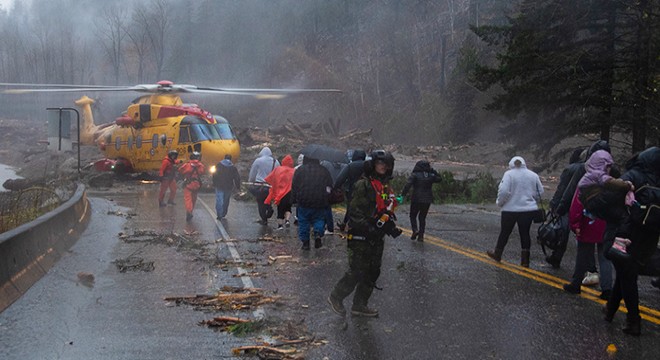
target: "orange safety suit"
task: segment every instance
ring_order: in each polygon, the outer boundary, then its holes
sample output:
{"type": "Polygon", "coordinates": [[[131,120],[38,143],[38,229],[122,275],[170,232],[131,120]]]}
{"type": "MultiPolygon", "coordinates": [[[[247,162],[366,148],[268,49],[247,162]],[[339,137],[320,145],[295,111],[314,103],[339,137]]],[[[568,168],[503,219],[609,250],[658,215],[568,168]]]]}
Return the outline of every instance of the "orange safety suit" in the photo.
{"type": "Polygon", "coordinates": [[[190,160],[180,167],[178,171],[184,176],[184,199],[186,211],[188,216],[191,216],[197,199],[197,194],[201,186],[201,176],[205,171],[204,165],[199,160],[193,159],[195,160],[190,160]]]}
{"type": "Polygon", "coordinates": [[[176,171],[175,166],[177,162],[168,156],[163,159],[159,174],[161,180],[159,196],[158,198],[159,204],[163,204],[164,198],[168,188],[170,191],[168,202],[173,203],[177,190],[175,178],[176,171]]]}

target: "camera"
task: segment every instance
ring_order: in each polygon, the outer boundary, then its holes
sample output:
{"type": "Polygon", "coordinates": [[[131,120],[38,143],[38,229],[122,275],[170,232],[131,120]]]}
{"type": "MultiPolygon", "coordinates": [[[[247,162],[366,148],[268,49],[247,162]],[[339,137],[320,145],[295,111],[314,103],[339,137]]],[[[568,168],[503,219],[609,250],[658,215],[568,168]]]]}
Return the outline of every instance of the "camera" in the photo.
{"type": "Polygon", "coordinates": [[[402,234],[402,230],[396,226],[396,225],[393,220],[389,220],[382,226],[382,230],[383,230],[385,234],[390,236],[393,238],[395,238],[402,234]]]}

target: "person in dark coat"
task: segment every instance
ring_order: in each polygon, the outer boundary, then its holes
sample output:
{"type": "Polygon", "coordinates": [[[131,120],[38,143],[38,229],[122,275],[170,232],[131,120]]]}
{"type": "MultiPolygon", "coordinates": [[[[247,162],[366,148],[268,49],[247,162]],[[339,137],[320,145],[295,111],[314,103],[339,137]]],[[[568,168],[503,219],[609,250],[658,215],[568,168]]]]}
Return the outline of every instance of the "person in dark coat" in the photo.
{"type": "Polygon", "coordinates": [[[342,222],[337,224],[337,227],[343,232],[348,221],[350,204],[352,197],[354,185],[362,176],[364,172],[364,162],[366,158],[366,152],[361,149],[356,149],[353,153],[351,159],[351,163],[344,167],[337,177],[333,185],[333,188],[338,188],[345,187],[346,212],[342,222]]]}
{"type": "MultiPolygon", "coordinates": [[[[320,164],[328,170],[331,176],[334,185],[334,183],[343,169],[348,165],[344,163],[333,162],[325,160],[321,160],[320,164]]],[[[334,221],[332,209],[331,205],[329,205],[326,210],[326,228],[325,235],[334,235],[334,221]]]]}
{"type": "Polygon", "coordinates": [[[433,196],[432,185],[442,180],[438,173],[433,169],[428,161],[424,160],[420,160],[416,164],[402,192],[404,198],[412,187],[411,205],[410,208],[410,219],[411,227],[413,232],[411,238],[412,240],[423,241],[428,211],[433,201],[433,196]],[[416,224],[419,218],[419,228],[416,224]]]}
{"type": "Polygon", "coordinates": [[[322,245],[322,238],[324,234],[326,210],[329,205],[329,195],[332,185],[332,181],[331,176],[327,169],[320,165],[319,160],[306,156],[303,158],[303,165],[294,171],[291,190],[291,197],[292,203],[297,203],[298,223],[299,226],[298,233],[299,238],[302,243],[302,250],[310,250],[310,226],[313,226],[314,230],[315,248],[320,248],[322,245]]]}
{"type": "MultiPolygon", "coordinates": [[[[562,172],[557,189],[550,203],[550,208],[553,213],[560,217],[565,231],[563,236],[569,237],[568,226],[568,213],[579,181],[586,172],[584,165],[586,161],[593,153],[599,150],[604,150],[611,153],[609,144],[604,140],[598,140],[589,147],[583,160],[573,162],[576,150],[571,157],[570,163],[562,172]]],[[[559,268],[565,252],[568,241],[560,242],[560,247],[554,250],[550,256],[546,257],[546,261],[554,268],[559,268]]],[[[613,177],[617,177],[621,174],[612,168],[613,177]]],[[[590,272],[595,272],[595,264],[590,267],[590,272]]]]}
{"type": "MultiPolygon", "coordinates": [[[[630,259],[626,260],[612,258],[616,273],[614,287],[611,296],[603,309],[606,321],[611,322],[619,307],[620,301],[624,300],[627,311],[626,326],[622,329],[624,333],[636,336],[641,335],[641,320],[639,312],[639,299],[637,282],[640,269],[645,266],[656,250],[660,235],[660,231],[657,227],[636,223],[629,215],[613,232],[606,231],[604,242],[608,243],[610,247],[616,237],[627,239],[631,241],[627,249],[630,259]]],[[[660,147],[651,147],[630,159],[626,165],[626,172],[621,176],[621,180],[630,181],[636,190],[647,184],[654,187],[660,187],[660,147]]]]}
{"type": "Polygon", "coordinates": [[[239,174],[237,168],[233,165],[231,155],[227,154],[223,160],[216,165],[215,172],[212,176],[212,182],[215,189],[216,197],[216,209],[217,219],[220,220],[226,216],[231,198],[232,191],[235,189],[240,189],[241,183],[239,174]]]}

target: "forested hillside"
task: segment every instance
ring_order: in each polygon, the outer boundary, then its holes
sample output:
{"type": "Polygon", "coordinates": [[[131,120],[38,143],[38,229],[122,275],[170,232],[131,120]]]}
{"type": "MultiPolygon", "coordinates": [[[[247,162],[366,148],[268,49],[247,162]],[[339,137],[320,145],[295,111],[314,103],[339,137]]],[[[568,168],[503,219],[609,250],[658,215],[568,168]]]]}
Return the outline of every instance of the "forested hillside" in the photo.
{"type": "MultiPolygon", "coordinates": [[[[616,124],[619,131],[631,128],[618,126],[621,119],[646,118],[645,130],[657,138],[657,83],[658,25],[657,1],[635,1],[624,7],[617,5],[617,24],[627,24],[625,39],[613,45],[608,40],[607,5],[616,1],[580,1],[581,8],[569,1],[552,0],[303,0],[152,0],[126,1],[34,0],[20,2],[0,15],[0,82],[100,84],[104,85],[150,83],[163,79],[198,85],[222,87],[294,87],[342,89],[343,94],[300,95],[277,101],[199,96],[190,100],[237,123],[264,126],[287,121],[306,122],[341,118],[341,129],[372,128],[378,141],[427,144],[458,143],[479,139],[500,140],[500,128],[515,123],[518,127],[501,132],[523,147],[539,140],[554,142],[575,132],[595,132],[616,124]],[[631,105],[631,111],[620,112],[602,101],[608,86],[595,87],[592,82],[619,84],[621,72],[612,70],[622,63],[602,57],[613,46],[624,57],[624,41],[646,61],[625,66],[645,67],[645,81],[640,72],[630,71],[626,73],[640,91],[630,92],[623,101],[618,86],[611,86],[609,96],[617,99],[616,108],[637,98],[645,99],[644,106],[631,105]],[[580,17],[602,7],[603,13],[589,22],[580,22],[580,17]],[[585,89],[600,96],[597,107],[586,99],[585,89]],[[634,18],[623,19],[636,14],[645,27],[632,28],[634,18]],[[582,63],[582,53],[603,61],[582,63]],[[549,62],[547,48],[560,49],[549,62]],[[543,74],[562,73],[551,83],[543,74]],[[554,111],[541,107],[547,93],[548,104],[554,111]],[[598,126],[593,126],[594,112],[599,111],[598,126]],[[575,66],[558,65],[562,60],[575,66]],[[559,93],[565,101],[558,104],[559,93]]],[[[22,117],[27,111],[53,106],[70,106],[73,96],[36,96],[29,105],[4,95],[0,99],[5,116],[22,117]]],[[[132,97],[99,95],[97,122],[113,120],[132,97]]],[[[611,35],[622,35],[624,27],[617,27],[611,35]]]]}

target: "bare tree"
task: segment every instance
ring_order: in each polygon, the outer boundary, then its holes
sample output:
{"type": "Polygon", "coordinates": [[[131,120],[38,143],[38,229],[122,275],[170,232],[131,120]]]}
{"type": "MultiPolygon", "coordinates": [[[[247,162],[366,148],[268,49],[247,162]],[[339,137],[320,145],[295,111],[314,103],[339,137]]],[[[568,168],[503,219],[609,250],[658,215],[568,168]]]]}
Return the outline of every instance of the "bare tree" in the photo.
{"type": "Polygon", "coordinates": [[[103,9],[102,20],[98,25],[96,35],[99,39],[102,46],[104,55],[109,62],[111,67],[115,85],[119,85],[120,70],[123,62],[124,50],[124,46],[123,41],[126,35],[125,25],[126,13],[123,7],[117,6],[111,6],[103,9]]]}
{"type": "Polygon", "coordinates": [[[156,79],[160,79],[164,67],[166,56],[166,48],[167,34],[169,31],[171,20],[168,4],[166,0],[152,0],[148,8],[142,7],[136,8],[133,18],[146,26],[143,28],[144,34],[147,38],[155,66],[156,79]]]}

